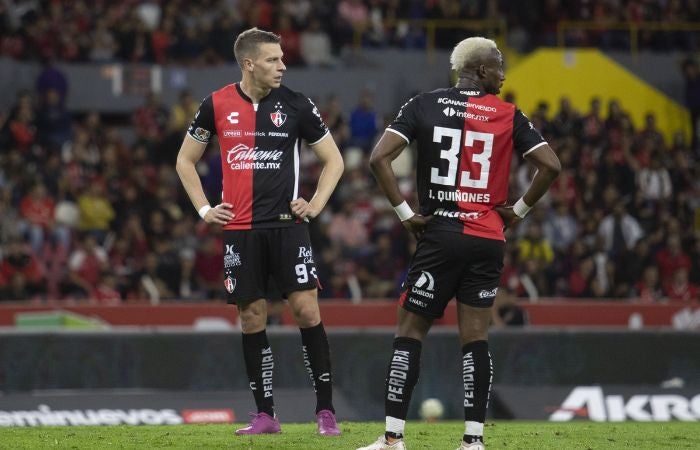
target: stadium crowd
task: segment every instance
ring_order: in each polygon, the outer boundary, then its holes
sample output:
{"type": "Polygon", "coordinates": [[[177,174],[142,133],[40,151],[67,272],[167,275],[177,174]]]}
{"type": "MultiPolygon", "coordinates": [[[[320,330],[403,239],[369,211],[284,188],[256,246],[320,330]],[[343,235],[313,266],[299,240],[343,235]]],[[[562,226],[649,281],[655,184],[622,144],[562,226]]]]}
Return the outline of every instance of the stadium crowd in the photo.
{"type": "MultiPolygon", "coordinates": [[[[102,62],[119,61],[166,64],[171,63],[198,65],[231,62],[233,39],[239,32],[254,25],[281,34],[287,65],[304,64],[319,66],[335,64],[344,49],[356,44],[377,47],[425,48],[428,38],[424,20],[445,19],[488,20],[506,24],[508,45],[523,52],[541,45],[557,45],[557,25],[562,19],[597,23],[595,30],[576,29],[565,34],[566,45],[630,49],[630,31],[617,29],[612,25],[619,22],[638,24],[645,21],[664,22],[669,30],[641,30],[637,40],[640,48],[664,51],[673,48],[696,50],[700,31],[691,29],[673,29],[674,24],[700,21],[700,0],[552,0],[536,2],[465,0],[203,0],[196,2],[177,0],[126,0],[118,2],[75,0],[5,0],[0,2],[0,55],[26,61],[52,59],[74,62],[102,62]]],[[[475,31],[451,27],[437,27],[434,44],[440,48],[448,48],[475,31]]]]}
{"type": "MultiPolygon", "coordinates": [[[[86,300],[109,304],[221,298],[222,285],[221,230],[207,228],[193,211],[174,170],[175,157],[184,132],[197,109],[199,102],[184,90],[175,104],[165,106],[154,93],[131,115],[130,140],[95,111],[77,119],[65,109],[67,82],[58,69],[46,64],[33,91],[20,93],[12,106],[0,112],[0,300],[86,300]]],[[[588,111],[576,111],[564,97],[558,105],[540,104],[536,111],[525,111],[558,154],[564,170],[547,196],[517,229],[509,230],[502,289],[516,297],[633,298],[641,301],[700,300],[700,150],[679,133],[666,143],[649,113],[643,126],[635,129],[622,104],[592,99],[588,111]]],[[[186,2],[178,0],[113,2],[0,0],[0,55],[31,61],[117,61],[195,64],[230,63],[232,42],[238,30],[255,25],[281,33],[287,62],[312,65],[335,64],[342,49],[352,43],[355,28],[361,28],[365,46],[425,47],[424,29],[410,25],[386,27],[387,20],[438,18],[505,18],[516,47],[551,44],[558,19],[597,20],[601,17],[631,20],[699,20],[699,1],[624,0],[556,0],[537,3],[538,9],[525,2],[394,0],[285,1],[245,0],[186,2]]],[[[372,145],[392,117],[375,109],[371,92],[363,92],[347,117],[336,98],[315,99],[345,158],[347,171],[324,213],[310,224],[324,298],[395,298],[415,243],[405,232],[368,171],[367,161],[372,145]]],[[[221,167],[217,145],[211,145],[198,169],[211,202],[219,198],[221,167]]],[[[649,48],[695,48],[691,33],[680,35],[649,35],[649,48]]],[[[300,193],[308,199],[320,169],[310,150],[302,152],[303,173],[307,176],[300,193]]],[[[529,179],[528,165],[516,157],[510,192],[516,199],[529,179]]],[[[409,151],[397,169],[407,197],[413,191],[409,151]]],[[[613,34],[577,35],[578,44],[622,43],[613,34]]],[[[437,36],[437,45],[449,47],[469,30],[447,30],[437,36]]]]}
{"type": "MultiPolygon", "coordinates": [[[[127,142],[117,128],[105,123],[97,112],[75,120],[65,111],[59,72],[40,75],[37,92],[20,92],[13,106],[0,114],[0,244],[0,296],[3,300],[60,299],[86,300],[108,304],[221,298],[222,286],[221,231],[200,221],[180,185],[173,167],[180,140],[199,104],[185,91],[174,105],[166,106],[153,94],[132,114],[133,142],[127,142]]],[[[614,100],[605,105],[593,98],[588,111],[576,111],[564,97],[557,106],[542,103],[528,116],[557,152],[564,168],[549,194],[517,228],[508,231],[508,246],[502,288],[516,297],[631,298],[644,302],[700,300],[700,155],[679,131],[668,145],[656,127],[654,114],[648,114],[644,126],[636,129],[622,106],[614,100]]],[[[322,289],[320,297],[355,299],[396,297],[414,242],[404,230],[368,172],[368,152],[390,118],[375,110],[371,93],[364,92],[347,118],[336,98],[320,99],[322,114],[344,155],[347,170],[327,209],[310,225],[322,289]]],[[[210,146],[199,168],[208,197],[214,202],[220,195],[221,162],[217,144],[210,146]]],[[[302,151],[302,196],[309,197],[320,169],[311,151],[302,151]]],[[[510,192],[515,198],[524,191],[531,168],[516,157],[510,192]]],[[[407,196],[413,193],[410,151],[397,169],[407,196]]]]}

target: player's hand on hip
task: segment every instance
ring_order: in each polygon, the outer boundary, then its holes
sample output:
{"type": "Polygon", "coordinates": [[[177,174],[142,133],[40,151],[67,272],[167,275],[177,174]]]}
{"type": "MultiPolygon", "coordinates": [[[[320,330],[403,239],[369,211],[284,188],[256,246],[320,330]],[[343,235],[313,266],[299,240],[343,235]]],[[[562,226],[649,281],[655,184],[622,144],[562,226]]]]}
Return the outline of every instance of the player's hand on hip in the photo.
{"type": "Polygon", "coordinates": [[[418,239],[422,236],[428,223],[432,218],[432,216],[424,216],[419,214],[415,214],[407,220],[402,221],[402,225],[418,239]]]}
{"type": "Polygon", "coordinates": [[[316,217],[320,212],[312,204],[308,202],[304,199],[300,197],[290,202],[290,207],[293,214],[297,217],[303,219],[311,219],[316,217]]]}
{"type": "Polygon", "coordinates": [[[513,210],[513,206],[506,206],[500,205],[493,208],[501,217],[503,221],[506,228],[513,227],[519,223],[522,219],[521,217],[517,216],[513,210]]]}
{"type": "Polygon", "coordinates": [[[212,208],[204,215],[203,219],[205,222],[214,224],[225,225],[233,219],[235,215],[231,210],[233,205],[229,203],[222,203],[212,208]]]}

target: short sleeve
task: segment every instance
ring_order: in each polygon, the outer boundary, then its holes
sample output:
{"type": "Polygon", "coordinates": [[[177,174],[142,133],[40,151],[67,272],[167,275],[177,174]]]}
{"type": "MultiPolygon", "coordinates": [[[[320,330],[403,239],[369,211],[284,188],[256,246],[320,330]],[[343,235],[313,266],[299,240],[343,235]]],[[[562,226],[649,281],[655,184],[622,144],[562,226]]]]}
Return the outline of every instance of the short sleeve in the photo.
{"type": "Polygon", "coordinates": [[[212,136],[216,134],[213,103],[211,96],[210,94],[202,101],[196,114],[189,127],[187,132],[189,136],[198,141],[205,144],[209,142],[212,136]]]}
{"type": "Polygon", "coordinates": [[[514,148],[516,152],[523,156],[547,143],[540,133],[529,120],[521,110],[516,109],[514,116],[513,133],[513,138],[514,148]]]}
{"type": "Polygon", "coordinates": [[[394,121],[388,126],[387,131],[393,132],[404,138],[409,143],[415,138],[419,123],[418,118],[419,117],[417,96],[407,101],[400,109],[394,121]]]}
{"type": "Polygon", "coordinates": [[[300,137],[307,141],[308,145],[313,145],[320,141],[325,136],[329,133],[329,129],[324,122],[318,109],[311,99],[304,97],[301,103],[299,122],[299,133],[300,137]]]}

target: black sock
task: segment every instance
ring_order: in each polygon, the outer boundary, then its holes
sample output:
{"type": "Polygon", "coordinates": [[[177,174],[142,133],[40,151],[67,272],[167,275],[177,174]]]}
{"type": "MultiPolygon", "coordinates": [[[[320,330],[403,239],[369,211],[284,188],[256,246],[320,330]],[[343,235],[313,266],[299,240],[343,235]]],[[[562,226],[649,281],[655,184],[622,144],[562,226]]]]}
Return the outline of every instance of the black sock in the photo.
{"type": "Polygon", "coordinates": [[[312,382],[317,400],[316,413],[322,410],[329,410],[335,413],[332,403],[332,383],[331,370],[330,351],[326,333],[323,324],[319,323],[317,326],[301,329],[302,347],[304,355],[304,362],[312,382]]]}
{"type": "Polygon", "coordinates": [[[272,393],[272,377],[274,366],[273,355],[267,339],[266,330],[255,333],[242,335],[243,350],[247,374],[259,413],[264,412],[274,417],[274,403],[272,393]]]}
{"type": "MultiPolygon", "coordinates": [[[[421,341],[411,338],[399,337],[394,339],[393,350],[385,382],[385,408],[386,416],[393,417],[402,420],[406,420],[412,392],[418,380],[420,368],[420,357],[422,345],[421,341]]],[[[396,433],[386,432],[384,437],[401,438],[404,437],[396,433]]]]}
{"type": "Polygon", "coordinates": [[[470,444],[476,442],[482,442],[483,444],[483,436],[471,435],[465,435],[467,434],[463,435],[463,441],[468,444],[470,444]]]}
{"type": "MultiPolygon", "coordinates": [[[[488,342],[483,340],[468,343],[462,347],[463,358],[462,361],[463,371],[464,393],[464,409],[465,421],[484,424],[489,401],[491,385],[493,377],[493,369],[491,355],[488,349],[488,342]]],[[[483,441],[483,436],[465,434],[463,438],[465,442],[469,443],[477,441],[483,441]]]]}

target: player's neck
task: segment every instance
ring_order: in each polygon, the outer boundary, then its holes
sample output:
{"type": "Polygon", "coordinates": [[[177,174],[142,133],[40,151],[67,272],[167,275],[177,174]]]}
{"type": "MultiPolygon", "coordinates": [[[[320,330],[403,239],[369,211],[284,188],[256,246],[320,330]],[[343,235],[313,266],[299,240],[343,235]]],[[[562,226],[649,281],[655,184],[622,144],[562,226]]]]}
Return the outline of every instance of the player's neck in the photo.
{"type": "Polygon", "coordinates": [[[474,89],[483,90],[478,80],[468,76],[460,76],[457,82],[456,87],[462,89],[474,89]]]}
{"type": "Polygon", "coordinates": [[[271,88],[261,88],[254,85],[251,81],[244,78],[240,83],[240,87],[243,92],[249,97],[254,104],[258,104],[265,97],[271,92],[271,88]]]}

